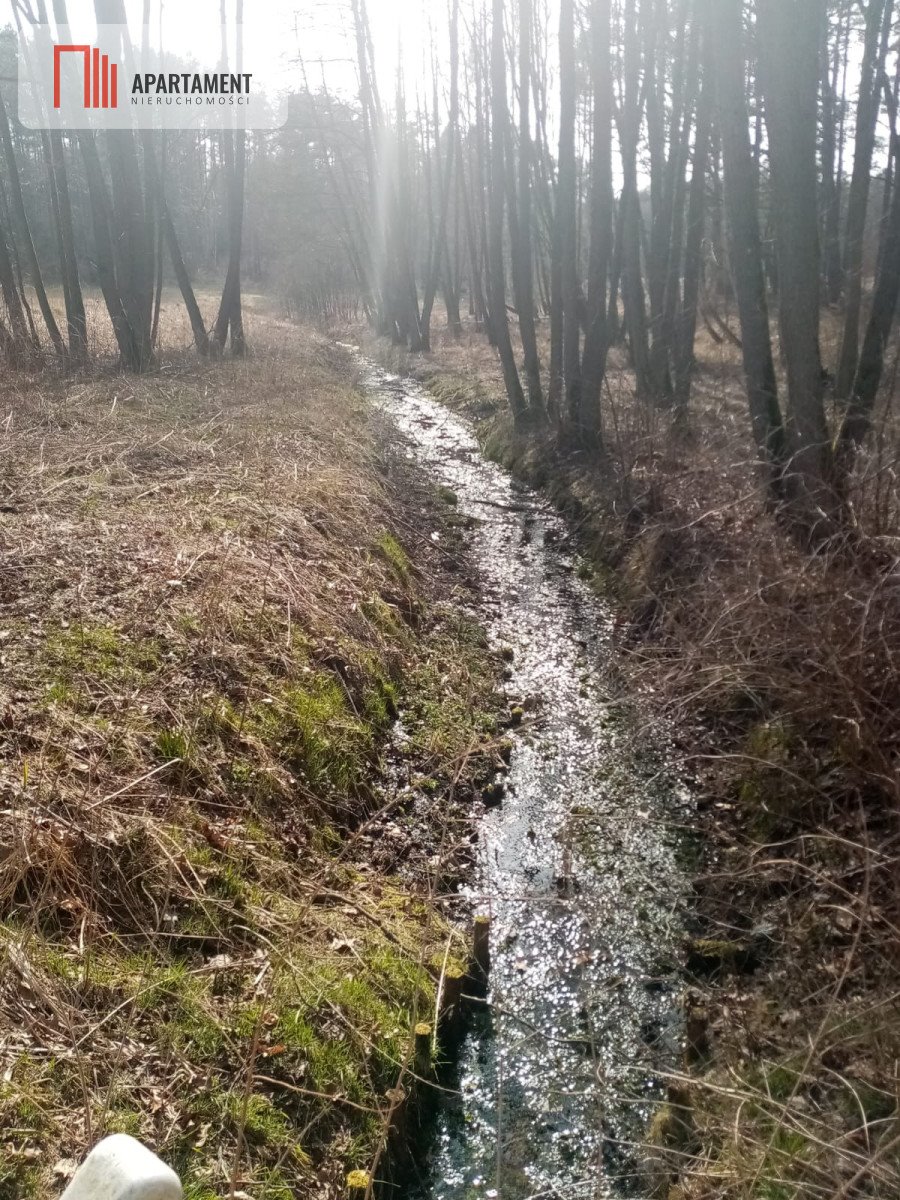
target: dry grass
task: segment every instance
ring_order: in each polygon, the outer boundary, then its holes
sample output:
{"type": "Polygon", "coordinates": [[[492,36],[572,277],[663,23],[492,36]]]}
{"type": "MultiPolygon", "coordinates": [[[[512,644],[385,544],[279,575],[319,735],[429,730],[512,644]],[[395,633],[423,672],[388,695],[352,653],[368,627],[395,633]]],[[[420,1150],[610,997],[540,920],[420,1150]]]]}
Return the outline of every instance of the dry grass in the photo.
{"type": "Polygon", "coordinates": [[[465,591],[450,529],[439,550],[427,535],[441,517],[430,492],[384,453],[343,358],[326,343],[258,310],[250,320],[252,359],[203,365],[181,349],[191,340],[181,316],[165,311],[161,368],[140,380],[101,370],[69,381],[46,374],[7,377],[0,403],[0,662],[0,1197],[56,1195],[92,1140],[119,1129],[141,1136],[181,1172],[190,1200],[248,1192],[257,1200],[339,1191],[346,1171],[379,1155],[406,1073],[412,1028],[434,1006],[434,955],[444,956],[451,928],[436,895],[468,830],[446,791],[463,793],[469,762],[490,751],[493,666],[478,630],[459,614],[465,591]],[[379,788],[385,743],[397,708],[404,709],[411,739],[398,793],[379,788]],[[407,815],[410,800],[426,798],[444,814],[427,843],[407,815]]]}
{"type": "MultiPolygon", "coordinates": [[[[672,1200],[783,1200],[894,1195],[900,1188],[900,994],[896,946],[900,929],[900,590],[895,566],[900,550],[900,425],[894,399],[896,363],[891,366],[873,443],[860,462],[851,495],[861,553],[852,558],[844,546],[811,557],[796,547],[769,509],[757,475],[739,366],[733,347],[702,334],[689,428],[673,428],[669,413],[637,404],[623,358],[614,357],[604,400],[608,459],[599,467],[542,440],[512,434],[496,354],[473,329],[455,343],[440,332],[430,359],[415,361],[384,347],[378,352],[415,371],[442,398],[474,418],[486,450],[554,497],[581,530],[585,569],[619,609],[623,660],[639,697],[672,720],[699,795],[696,933],[714,942],[721,969],[694,982],[686,1024],[689,1040],[686,1075],[671,1080],[672,1099],[648,1133],[649,1189],[672,1200]],[[737,968],[750,959],[751,975],[737,968]]],[[[826,318],[822,336],[827,357],[834,320],[826,318]]]]}

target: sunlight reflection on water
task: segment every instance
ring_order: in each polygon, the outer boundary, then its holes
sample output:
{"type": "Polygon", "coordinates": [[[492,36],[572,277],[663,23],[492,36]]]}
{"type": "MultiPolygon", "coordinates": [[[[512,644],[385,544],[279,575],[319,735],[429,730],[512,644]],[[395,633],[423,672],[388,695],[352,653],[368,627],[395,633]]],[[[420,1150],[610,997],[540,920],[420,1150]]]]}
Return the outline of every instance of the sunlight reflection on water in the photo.
{"type": "Polygon", "coordinates": [[[443,1200],[479,1197],[616,1197],[642,1194],[634,1149],[658,1095],[658,1072],[676,1061],[680,1032],[677,1018],[678,958],[685,890],[674,827],[689,805],[661,730],[640,730],[619,704],[610,655],[611,612],[576,572],[569,528],[547,503],[483,456],[465,424],[413,383],[360,358],[364,383],[434,481],[456,492],[460,512],[474,520],[470,541],[485,601],[481,616],[494,645],[513,648],[509,695],[527,706],[528,720],[516,739],[503,806],[485,812],[481,822],[477,871],[470,890],[478,909],[492,913],[491,974],[487,1008],[475,1016],[462,1046],[455,1096],[442,1104],[425,1177],[413,1195],[443,1200]]]}

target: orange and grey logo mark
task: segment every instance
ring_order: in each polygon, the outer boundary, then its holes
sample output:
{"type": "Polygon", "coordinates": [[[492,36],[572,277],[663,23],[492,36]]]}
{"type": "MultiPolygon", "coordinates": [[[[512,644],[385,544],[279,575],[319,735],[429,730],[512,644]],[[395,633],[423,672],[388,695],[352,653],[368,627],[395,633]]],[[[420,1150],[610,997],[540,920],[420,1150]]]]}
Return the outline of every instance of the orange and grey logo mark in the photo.
{"type": "Polygon", "coordinates": [[[84,63],[83,79],[84,83],[83,104],[84,109],[97,108],[118,108],[118,66],[115,62],[110,63],[108,54],[102,54],[98,48],[87,45],[60,44],[54,46],[54,109],[61,108],[61,62],[63,53],[71,52],[83,54],[84,63]]]}

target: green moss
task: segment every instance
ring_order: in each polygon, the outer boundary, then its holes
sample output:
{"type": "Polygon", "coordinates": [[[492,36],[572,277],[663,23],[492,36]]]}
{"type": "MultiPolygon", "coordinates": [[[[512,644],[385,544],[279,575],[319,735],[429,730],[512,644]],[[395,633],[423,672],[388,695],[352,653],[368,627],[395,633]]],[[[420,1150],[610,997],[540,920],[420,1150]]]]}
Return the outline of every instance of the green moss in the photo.
{"type": "Polygon", "coordinates": [[[107,1110],[103,1124],[106,1134],[113,1134],[118,1133],[127,1134],[133,1137],[139,1137],[142,1131],[142,1113],[138,1110],[123,1106],[112,1106],[107,1110]]]}
{"type": "Polygon", "coordinates": [[[198,1062],[208,1062],[218,1059],[225,1049],[227,1042],[225,1032],[219,1022],[207,1009],[205,998],[198,994],[188,995],[182,997],[172,1009],[170,1019],[161,1025],[158,1037],[161,1043],[188,1054],[198,1062]]]}
{"type": "Polygon", "coordinates": [[[40,1194],[40,1169],[29,1163],[20,1161],[0,1151],[0,1200],[22,1200],[23,1196],[40,1194]]]}
{"type": "Polygon", "coordinates": [[[212,1188],[206,1183],[200,1180],[195,1179],[193,1180],[183,1180],[183,1200],[220,1200],[220,1194],[217,1189],[212,1188]]]}
{"type": "Polygon", "coordinates": [[[286,1114],[277,1108],[268,1097],[255,1093],[245,1099],[237,1093],[229,1093],[225,1106],[225,1115],[237,1128],[241,1128],[247,1141],[252,1145],[265,1145],[273,1147],[282,1147],[289,1143],[291,1136],[291,1126],[286,1114]]]}
{"type": "Polygon", "coordinates": [[[246,726],[303,776],[309,786],[323,796],[331,793],[356,794],[361,791],[374,750],[373,732],[350,708],[346,691],[335,677],[324,671],[304,676],[302,683],[290,684],[267,704],[257,704],[248,713],[246,726]]]}
{"type": "Polygon", "coordinates": [[[751,946],[744,942],[710,938],[696,938],[691,941],[688,949],[687,968],[690,973],[700,976],[722,973],[740,973],[754,970],[758,964],[757,957],[751,946]]]}
{"type": "Polygon", "coordinates": [[[799,1076],[798,1072],[784,1065],[779,1064],[772,1067],[764,1072],[763,1085],[768,1095],[775,1101],[781,1103],[787,1101],[796,1087],[799,1076]]]}
{"type": "Polygon", "coordinates": [[[110,625],[77,623],[68,628],[62,628],[51,634],[45,641],[42,653],[44,659],[55,671],[59,678],[57,682],[68,683],[79,677],[99,679],[121,679],[129,676],[142,677],[159,669],[161,659],[159,644],[153,639],[128,640],[119,629],[110,625]]]}
{"type": "Polygon", "coordinates": [[[366,721],[372,728],[374,733],[383,733],[397,716],[399,708],[399,693],[397,687],[382,675],[376,674],[365,688],[364,697],[363,714],[366,721]]]}
{"type": "Polygon", "coordinates": [[[259,1171],[254,1184],[254,1195],[258,1196],[260,1200],[296,1200],[297,1191],[280,1168],[264,1168],[259,1171]]]}
{"type": "Polygon", "coordinates": [[[737,784],[738,798],[753,836],[762,841],[788,834],[800,805],[812,797],[812,785],[804,782],[807,776],[811,780],[817,776],[817,770],[808,768],[804,746],[791,724],[779,717],[756,723],[750,730],[743,747],[744,766],[737,784]]]}
{"type": "Polygon", "coordinates": [[[429,640],[430,652],[427,658],[414,666],[407,681],[404,720],[424,764],[431,765],[433,774],[440,776],[444,765],[457,760],[468,761],[473,769],[477,760],[471,748],[493,737],[497,730],[496,711],[501,701],[493,691],[497,663],[488,648],[484,630],[475,622],[448,613],[448,619],[429,640]]]}
{"type": "Polygon", "coordinates": [[[375,545],[378,552],[391,568],[399,580],[407,583],[411,570],[411,565],[406,553],[395,537],[389,531],[383,531],[376,540],[375,545]]]}
{"type": "Polygon", "coordinates": [[[466,966],[462,960],[452,955],[448,956],[445,966],[443,952],[433,956],[430,960],[429,966],[436,980],[443,973],[446,979],[456,980],[464,979],[467,973],[466,966]]]}
{"type": "Polygon", "coordinates": [[[202,633],[203,629],[203,624],[199,617],[192,613],[188,612],[179,612],[175,618],[175,624],[180,632],[189,637],[193,637],[202,633]]]}
{"type": "Polygon", "coordinates": [[[868,1123],[886,1121],[893,1117],[897,1111],[897,1096],[888,1091],[858,1080],[845,1082],[840,1104],[849,1119],[858,1118],[863,1112],[868,1123]]]}
{"type": "Polygon", "coordinates": [[[796,735],[787,723],[777,718],[769,721],[759,722],[750,731],[745,742],[745,753],[750,757],[761,760],[765,764],[777,764],[783,762],[789,758],[797,744],[796,735]]]}

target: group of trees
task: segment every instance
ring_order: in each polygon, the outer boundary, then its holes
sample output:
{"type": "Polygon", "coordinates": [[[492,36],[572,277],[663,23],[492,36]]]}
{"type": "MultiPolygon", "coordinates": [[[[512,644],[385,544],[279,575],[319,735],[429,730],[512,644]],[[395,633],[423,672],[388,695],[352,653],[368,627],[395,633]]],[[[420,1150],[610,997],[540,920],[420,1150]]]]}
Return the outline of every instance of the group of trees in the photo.
{"type": "Polygon", "coordinates": [[[351,137],[343,110],[323,85],[316,97],[314,120],[337,226],[371,322],[414,351],[429,348],[436,296],[441,292],[450,332],[459,331],[461,298],[498,351],[512,413],[519,424],[551,422],[577,444],[603,452],[606,365],[613,346],[626,347],[638,398],[684,417],[691,402],[698,323],[741,346],[752,432],[774,496],[821,529],[839,519],[849,471],[869,432],[900,290],[900,190],[896,183],[898,74],[895,0],[556,0],[552,33],[548,0],[462,0],[447,0],[445,54],[411,103],[401,68],[391,105],[381,96],[365,0],[350,0],[359,90],[351,137]],[[823,354],[820,327],[824,305],[839,313],[841,336],[832,362],[823,354]],[[733,299],[740,317],[737,334],[720,312],[733,299]]]}
{"type": "MultiPolygon", "coordinates": [[[[180,155],[207,179],[222,179],[227,251],[226,278],[215,322],[208,331],[194,291],[170,203],[172,171],[163,134],[149,130],[82,131],[66,135],[55,129],[30,134],[19,126],[8,105],[16,70],[30,69],[27,61],[15,61],[11,27],[3,42],[4,86],[0,86],[0,159],[4,166],[0,195],[0,286],[7,319],[0,321],[0,352],[16,364],[40,359],[45,343],[68,367],[84,365],[89,345],[83,277],[100,289],[123,366],[139,372],[150,366],[157,338],[162,284],[168,260],[188,313],[196,347],[202,355],[223,350],[229,338],[233,353],[242,354],[245,346],[241,308],[240,272],[244,205],[245,133],[238,129],[195,138],[194,153],[180,155]],[[50,285],[62,286],[65,314],[64,324],[51,303],[50,285]],[[40,210],[26,198],[37,194],[50,198],[47,219],[40,223],[40,210]]],[[[11,14],[17,26],[52,17],[58,29],[69,25],[65,0],[53,0],[49,13],[44,0],[11,0],[11,14]]],[[[128,24],[123,0],[94,0],[97,23],[128,24]]],[[[241,23],[242,0],[236,0],[235,21],[241,23]]]]}
{"type": "MultiPolygon", "coordinates": [[[[21,362],[48,345],[58,358],[77,365],[87,356],[84,281],[101,290],[123,364],[140,371],[153,359],[163,279],[179,284],[199,352],[244,348],[240,279],[248,267],[307,316],[347,317],[360,306],[375,327],[415,351],[429,349],[436,310],[443,310],[450,334],[460,334],[463,309],[497,349],[512,413],[520,425],[552,424],[569,443],[603,454],[606,370],[614,347],[626,354],[639,401],[668,410],[682,423],[690,412],[698,328],[741,349],[751,430],[773,497],[824,529],[840,519],[857,453],[869,435],[900,290],[900,188],[897,183],[900,62],[895,0],[448,0],[434,9],[444,29],[435,36],[427,84],[400,67],[389,96],[376,65],[366,0],[348,0],[358,93],[340,95],[299,58],[289,127],[273,133],[28,133],[8,111],[11,65],[0,84],[0,284],[5,312],[0,325],[0,352],[21,362]],[[226,275],[217,317],[207,326],[190,281],[197,269],[226,275]],[[62,286],[65,321],[48,298],[48,282],[62,286]],[[821,338],[824,311],[837,337],[821,338]]],[[[14,21],[46,20],[45,0],[10,0],[14,21]]],[[[124,0],[94,0],[98,20],[122,21],[124,0]]],[[[50,0],[53,20],[65,24],[65,0],[50,0]]]]}

